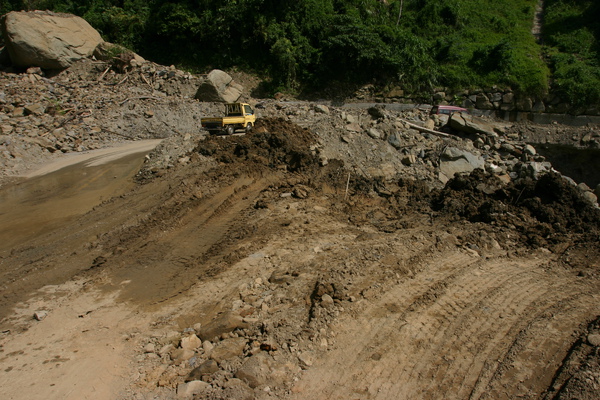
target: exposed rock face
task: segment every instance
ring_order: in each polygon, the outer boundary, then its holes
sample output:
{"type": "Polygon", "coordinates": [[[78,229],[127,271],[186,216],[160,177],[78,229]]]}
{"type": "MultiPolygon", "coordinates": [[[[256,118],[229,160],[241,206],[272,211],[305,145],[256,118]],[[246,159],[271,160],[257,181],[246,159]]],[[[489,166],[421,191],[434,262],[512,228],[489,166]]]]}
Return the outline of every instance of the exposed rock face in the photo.
{"type": "Polygon", "coordinates": [[[75,61],[88,57],[93,53],[95,48],[103,41],[99,33],[82,18],[68,14],[60,14],[43,11],[34,11],[32,12],[11,12],[2,17],[2,32],[6,42],[6,46],[13,64],[18,67],[25,67],[36,66],[48,69],[63,69],[69,66],[75,61]]]}
{"type": "Polygon", "coordinates": [[[212,102],[222,102],[227,103],[236,102],[241,96],[243,90],[242,86],[236,83],[230,75],[223,71],[216,69],[208,74],[206,79],[199,88],[196,94],[195,98],[201,101],[212,102]]]}

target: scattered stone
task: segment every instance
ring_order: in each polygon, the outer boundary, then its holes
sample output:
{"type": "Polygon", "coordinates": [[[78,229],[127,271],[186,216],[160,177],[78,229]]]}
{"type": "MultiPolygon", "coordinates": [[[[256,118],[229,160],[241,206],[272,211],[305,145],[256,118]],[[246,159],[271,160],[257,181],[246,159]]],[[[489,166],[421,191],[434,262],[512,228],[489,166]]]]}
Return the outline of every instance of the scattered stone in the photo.
{"type": "Polygon", "coordinates": [[[234,338],[226,339],[218,343],[214,348],[211,353],[211,359],[215,360],[216,362],[221,363],[222,361],[230,359],[234,357],[240,356],[243,354],[245,347],[247,343],[247,339],[243,337],[234,338]]]}
{"type": "Polygon", "coordinates": [[[590,203],[594,205],[598,203],[598,198],[595,194],[590,191],[584,191],[583,193],[582,191],[582,196],[590,203]]]}
{"type": "Polygon", "coordinates": [[[191,397],[195,395],[201,394],[207,390],[210,386],[210,384],[199,380],[194,380],[196,381],[192,381],[180,384],[177,387],[177,396],[181,398],[187,398],[191,397]]]}
{"type": "Polygon", "coordinates": [[[314,106],[315,111],[318,113],[329,115],[330,113],[330,112],[329,108],[325,105],[319,105],[321,104],[314,106]]]}
{"type": "Polygon", "coordinates": [[[278,271],[274,271],[271,275],[268,280],[270,283],[279,284],[289,284],[293,281],[293,276],[286,272],[278,271]]]}
{"type": "Polygon", "coordinates": [[[386,116],[384,106],[377,106],[373,107],[370,107],[368,110],[369,116],[370,114],[372,118],[377,119],[384,119],[386,116]]]}
{"type": "Polygon", "coordinates": [[[202,377],[206,375],[210,375],[218,371],[219,369],[218,365],[216,361],[211,359],[204,362],[199,366],[195,368],[189,373],[185,379],[186,382],[197,380],[202,380],[202,377]]]}
{"type": "Polygon", "coordinates": [[[38,103],[34,104],[28,105],[24,107],[24,115],[34,115],[39,116],[44,114],[45,110],[45,106],[41,104],[38,103]]]}
{"type": "Polygon", "coordinates": [[[186,361],[192,358],[195,354],[193,350],[186,349],[180,348],[182,349],[176,349],[172,351],[171,355],[171,359],[174,364],[178,364],[184,361],[186,361]]]}
{"type": "Polygon", "coordinates": [[[396,133],[391,133],[393,134],[389,135],[387,140],[389,144],[393,146],[394,148],[399,149],[402,147],[401,141],[399,137],[396,133]]]}
{"type": "Polygon", "coordinates": [[[536,155],[537,153],[536,149],[531,145],[527,144],[526,146],[525,144],[524,152],[527,154],[532,155],[536,155]]]}
{"type": "Polygon", "coordinates": [[[590,334],[587,336],[587,340],[590,345],[595,346],[600,346],[600,334],[590,334]]]}
{"type": "Polygon", "coordinates": [[[194,334],[192,334],[188,336],[181,339],[180,347],[184,349],[193,350],[194,350],[202,345],[202,341],[194,334]]]}
{"type": "Polygon", "coordinates": [[[401,161],[403,165],[410,166],[416,163],[416,156],[411,154],[409,154],[402,158],[402,161],[401,161]]]}
{"type": "Polygon", "coordinates": [[[334,305],[334,301],[332,297],[328,294],[323,294],[321,297],[321,303],[322,307],[327,308],[329,308],[333,306],[334,305]]]}
{"type": "Polygon", "coordinates": [[[162,347],[161,348],[158,353],[159,353],[159,355],[163,356],[167,354],[168,354],[175,349],[175,346],[172,344],[167,344],[162,347]]]}
{"type": "Polygon", "coordinates": [[[42,321],[44,319],[48,316],[48,313],[49,312],[41,310],[43,311],[39,311],[35,312],[33,317],[38,321],[42,321]]]}
{"type": "Polygon", "coordinates": [[[240,329],[247,328],[248,324],[244,323],[240,315],[229,312],[225,312],[209,323],[201,328],[198,336],[204,340],[211,340],[216,337],[220,336],[224,333],[229,333],[236,329],[240,329]]]}
{"type": "Polygon", "coordinates": [[[382,136],[381,132],[374,128],[371,128],[367,130],[367,133],[371,138],[376,139],[381,139],[382,137],[382,136]]]}
{"type": "Polygon", "coordinates": [[[144,353],[154,353],[156,351],[155,344],[153,343],[148,343],[144,348],[144,353]]]}
{"type": "Polygon", "coordinates": [[[283,384],[289,377],[291,373],[295,373],[299,371],[299,367],[292,364],[285,364],[275,361],[267,352],[261,352],[252,356],[245,361],[241,368],[236,371],[235,377],[244,381],[252,388],[260,387],[267,384],[273,386],[277,386],[283,384]]]}

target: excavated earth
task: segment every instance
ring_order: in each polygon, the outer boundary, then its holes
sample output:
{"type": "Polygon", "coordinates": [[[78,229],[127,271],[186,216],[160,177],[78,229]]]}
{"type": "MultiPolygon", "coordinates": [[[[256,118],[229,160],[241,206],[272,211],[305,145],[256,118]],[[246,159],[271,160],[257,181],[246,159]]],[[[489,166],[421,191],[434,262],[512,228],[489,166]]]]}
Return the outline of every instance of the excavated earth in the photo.
{"type": "MultiPolygon", "coordinates": [[[[185,398],[208,399],[596,399],[600,388],[600,210],[557,172],[548,172],[536,179],[526,176],[507,181],[482,168],[440,183],[433,174],[435,162],[406,166],[405,153],[365,134],[336,133],[334,115],[315,113],[310,105],[265,101],[254,130],[247,135],[209,136],[197,130],[173,134],[148,155],[128,155],[118,168],[77,166],[3,185],[3,229],[0,247],[1,304],[0,309],[0,397],[8,399],[168,399],[185,398]],[[103,182],[100,200],[78,210],[68,199],[88,190],[97,181],[103,182]],[[34,211],[48,220],[39,228],[15,229],[34,211]],[[82,170],[88,171],[74,188],[58,179],[82,170]],[[5,200],[21,187],[29,196],[5,200]]],[[[427,136],[408,131],[404,140],[435,155],[446,145],[467,146],[468,139],[427,136]]],[[[163,109],[154,104],[153,119],[164,110],[193,100],[166,98],[163,109]]],[[[135,104],[146,104],[143,93],[136,99],[120,94],[135,104]]]]}

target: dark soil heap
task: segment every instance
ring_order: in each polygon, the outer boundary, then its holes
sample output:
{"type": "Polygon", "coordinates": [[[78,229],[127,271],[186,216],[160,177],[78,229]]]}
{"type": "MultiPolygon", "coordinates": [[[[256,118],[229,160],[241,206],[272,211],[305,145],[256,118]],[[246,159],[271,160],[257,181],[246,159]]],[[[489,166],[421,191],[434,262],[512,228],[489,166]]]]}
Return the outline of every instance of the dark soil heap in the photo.
{"type": "Polygon", "coordinates": [[[481,222],[508,229],[512,228],[521,233],[524,241],[532,247],[554,246],[568,240],[573,235],[579,235],[581,240],[594,242],[600,226],[600,209],[591,206],[581,195],[580,191],[557,173],[544,174],[539,180],[523,179],[504,185],[494,176],[477,169],[469,176],[461,176],[450,180],[444,189],[433,195],[432,207],[436,211],[453,219],[463,218],[471,222],[481,222]]]}
{"type": "Polygon", "coordinates": [[[316,156],[310,152],[310,148],[317,143],[317,138],[313,133],[281,118],[265,118],[258,120],[253,131],[246,135],[225,137],[219,136],[210,136],[200,142],[195,151],[205,156],[211,156],[222,163],[243,163],[247,166],[265,166],[271,168],[279,168],[284,167],[293,172],[314,168],[318,163],[316,156]]]}

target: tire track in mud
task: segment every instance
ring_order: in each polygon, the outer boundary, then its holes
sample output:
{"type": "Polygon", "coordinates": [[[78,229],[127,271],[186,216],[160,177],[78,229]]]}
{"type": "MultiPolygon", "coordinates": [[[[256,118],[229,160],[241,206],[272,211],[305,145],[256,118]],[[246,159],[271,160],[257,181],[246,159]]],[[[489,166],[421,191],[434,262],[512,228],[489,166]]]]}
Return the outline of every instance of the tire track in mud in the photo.
{"type": "Polygon", "coordinates": [[[268,178],[241,177],[189,210],[176,222],[163,231],[156,234],[146,243],[137,242],[129,245],[130,251],[126,251],[113,262],[119,265],[108,274],[115,285],[122,281],[120,299],[146,305],[161,303],[185,291],[197,282],[212,266],[204,264],[208,255],[220,251],[219,244],[226,239],[232,228],[244,221],[244,211],[251,207],[258,195],[276,178],[272,176],[268,178]]]}
{"type": "Polygon", "coordinates": [[[356,321],[345,319],[338,324],[344,330],[336,335],[336,348],[329,353],[296,384],[297,398],[340,399],[353,398],[402,399],[473,398],[512,398],[516,395],[538,395],[547,388],[568,348],[571,332],[590,317],[594,301],[575,277],[546,271],[539,259],[476,259],[464,253],[456,252],[428,261],[429,269],[423,269],[414,279],[395,286],[379,299],[371,302],[356,321]],[[354,365],[353,374],[345,371],[344,365],[354,365]]]}

